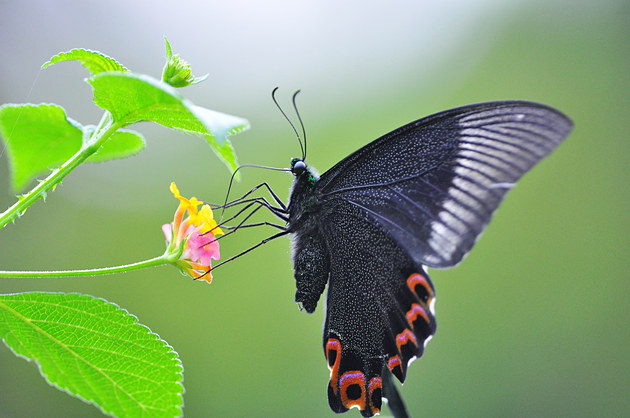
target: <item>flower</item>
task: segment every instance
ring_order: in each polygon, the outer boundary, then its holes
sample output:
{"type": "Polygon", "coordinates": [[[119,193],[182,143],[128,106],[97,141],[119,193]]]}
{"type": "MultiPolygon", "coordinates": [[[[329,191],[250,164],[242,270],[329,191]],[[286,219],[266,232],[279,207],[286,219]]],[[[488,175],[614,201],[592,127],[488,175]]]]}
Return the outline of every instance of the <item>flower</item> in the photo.
{"type": "Polygon", "coordinates": [[[174,181],[170,186],[171,191],[180,204],[175,212],[173,222],[162,226],[167,242],[167,252],[173,260],[172,264],[179,268],[182,273],[197,279],[204,280],[211,284],[212,276],[210,272],[212,259],[218,260],[220,256],[219,243],[216,236],[224,233],[214,220],[211,207],[193,197],[189,199],[182,197],[174,181]],[[188,216],[184,217],[187,211],[188,216]],[[197,208],[202,205],[201,209],[197,208]]]}

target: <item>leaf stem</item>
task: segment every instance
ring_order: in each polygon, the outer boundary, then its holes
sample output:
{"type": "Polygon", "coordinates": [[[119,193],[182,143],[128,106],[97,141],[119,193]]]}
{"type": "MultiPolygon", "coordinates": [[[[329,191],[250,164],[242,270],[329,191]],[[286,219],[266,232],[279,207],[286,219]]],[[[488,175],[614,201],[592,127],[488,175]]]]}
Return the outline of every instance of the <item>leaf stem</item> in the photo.
{"type": "Polygon", "coordinates": [[[168,258],[168,252],[161,256],[134,263],[117,266],[101,268],[76,270],[42,271],[0,271],[0,278],[33,278],[56,277],[65,277],[88,276],[105,275],[130,271],[167,264],[171,264],[168,258]]]}
{"type": "Polygon", "coordinates": [[[17,202],[0,215],[0,229],[10,222],[24,213],[28,207],[41,197],[45,197],[46,193],[57,185],[67,175],[91,155],[97,151],[103,143],[106,140],[122,126],[118,123],[114,123],[109,112],[106,111],[98,125],[88,140],[84,142],[80,150],[76,153],[29,192],[21,197],[17,202]]]}

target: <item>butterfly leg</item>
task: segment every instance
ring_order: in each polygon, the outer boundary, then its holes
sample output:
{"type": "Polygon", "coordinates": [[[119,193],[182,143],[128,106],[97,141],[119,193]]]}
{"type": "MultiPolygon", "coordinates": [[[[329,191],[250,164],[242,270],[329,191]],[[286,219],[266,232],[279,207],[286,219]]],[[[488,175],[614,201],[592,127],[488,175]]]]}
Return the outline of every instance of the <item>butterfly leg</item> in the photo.
{"type": "Polygon", "coordinates": [[[289,232],[288,230],[284,230],[267,238],[263,240],[257,244],[233,256],[228,259],[221,262],[212,268],[215,270],[220,266],[229,262],[246,254],[264,244],[272,240],[277,238],[288,234],[289,232]]]}
{"type": "Polygon", "coordinates": [[[262,187],[265,187],[278,205],[286,212],[287,208],[283,201],[282,201],[266,182],[263,182],[248,192],[245,196],[253,192],[262,187]]]}
{"type": "Polygon", "coordinates": [[[243,200],[238,204],[245,205],[243,208],[239,209],[237,213],[233,215],[225,221],[222,220],[221,223],[224,224],[231,221],[239,216],[254,205],[257,204],[260,206],[253,210],[256,211],[261,207],[265,207],[273,214],[279,218],[286,222],[288,219],[288,217],[284,211],[280,208],[275,207],[268,203],[264,198],[260,197],[261,198],[255,198],[243,200]]]}
{"type": "MultiPolygon", "coordinates": [[[[212,241],[207,244],[209,244],[232,234],[239,229],[243,228],[267,225],[267,226],[271,226],[284,231],[287,229],[285,226],[272,223],[266,221],[248,224],[245,223],[260,209],[267,206],[262,204],[258,201],[251,201],[246,207],[241,209],[240,211],[216,227],[222,227],[229,230],[228,232],[216,238],[212,241]],[[251,210],[237,225],[231,226],[225,224],[230,221],[235,219],[243,213],[248,209],[258,203],[260,205],[251,210]]],[[[207,232],[213,232],[211,230],[207,232]]]]}
{"type": "Polygon", "coordinates": [[[284,221],[288,221],[287,209],[274,192],[272,192],[267,183],[262,183],[251,190],[240,198],[223,205],[215,205],[215,208],[226,208],[244,205],[233,215],[224,221],[222,220],[218,225],[230,231],[214,240],[218,240],[232,234],[241,228],[260,226],[270,226],[281,230],[282,231],[263,240],[257,244],[219,263],[212,268],[214,269],[247,253],[273,239],[288,234],[289,232],[286,226],[266,221],[251,223],[246,223],[252,216],[262,208],[266,208],[277,217],[284,221]],[[258,197],[246,198],[252,193],[259,188],[264,186],[269,190],[274,198],[283,207],[276,207],[271,204],[263,197],[258,197]],[[238,218],[244,214],[244,218],[236,225],[232,226],[226,225],[229,222],[238,218]]]}
{"type": "Polygon", "coordinates": [[[223,205],[210,203],[213,209],[225,208],[237,205],[247,200],[246,198],[259,189],[263,187],[267,189],[273,199],[278,205],[278,209],[286,213],[287,208],[283,201],[282,201],[266,182],[263,182],[250,190],[240,197],[232,201],[228,202],[226,196],[226,201],[223,205]]]}

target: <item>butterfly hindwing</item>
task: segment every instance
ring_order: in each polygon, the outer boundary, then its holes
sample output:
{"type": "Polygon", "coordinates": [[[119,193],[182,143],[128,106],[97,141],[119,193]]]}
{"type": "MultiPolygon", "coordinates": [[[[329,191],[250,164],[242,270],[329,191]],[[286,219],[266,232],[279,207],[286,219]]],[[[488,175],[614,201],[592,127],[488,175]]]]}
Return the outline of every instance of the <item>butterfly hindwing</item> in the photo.
{"type": "Polygon", "coordinates": [[[325,236],[330,257],[330,271],[323,345],[331,375],[328,389],[329,405],[337,412],[342,412],[354,406],[358,407],[365,417],[379,412],[382,404],[382,368],[387,367],[403,383],[409,361],[422,355],[425,344],[435,332],[436,324],[433,312],[434,289],[422,266],[416,264],[388,235],[382,227],[372,222],[354,206],[336,208],[326,214],[326,222],[322,229],[325,236]]]}
{"type": "Polygon", "coordinates": [[[505,194],[524,173],[553,150],[566,136],[571,128],[571,121],[556,110],[540,104],[525,102],[499,102],[473,105],[442,112],[404,126],[372,142],[346,158],[322,175],[316,187],[324,207],[326,201],[341,200],[362,210],[386,229],[398,244],[404,247],[417,263],[440,268],[455,265],[467,254],[489,221],[505,194]]]}

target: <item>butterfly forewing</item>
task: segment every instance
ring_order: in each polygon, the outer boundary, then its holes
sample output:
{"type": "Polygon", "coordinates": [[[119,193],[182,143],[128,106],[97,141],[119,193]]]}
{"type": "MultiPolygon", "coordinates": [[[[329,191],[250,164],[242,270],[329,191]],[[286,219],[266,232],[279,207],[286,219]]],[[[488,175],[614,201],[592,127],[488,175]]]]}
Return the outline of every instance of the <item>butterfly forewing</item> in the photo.
{"type": "Polygon", "coordinates": [[[340,199],[365,211],[373,220],[386,228],[397,243],[408,251],[416,262],[433,267],[447,267],[457,264],[469,251],[487,224],[505,194],[522,175],[554,149],[566,136],[571,128],[571,122],[559,112],[543,105],[525,102],[498,102],[473,105],[440,113],[409,124],[378,139],[351,155],[323,174],[317,185],[323,201],[340,199]]]}

